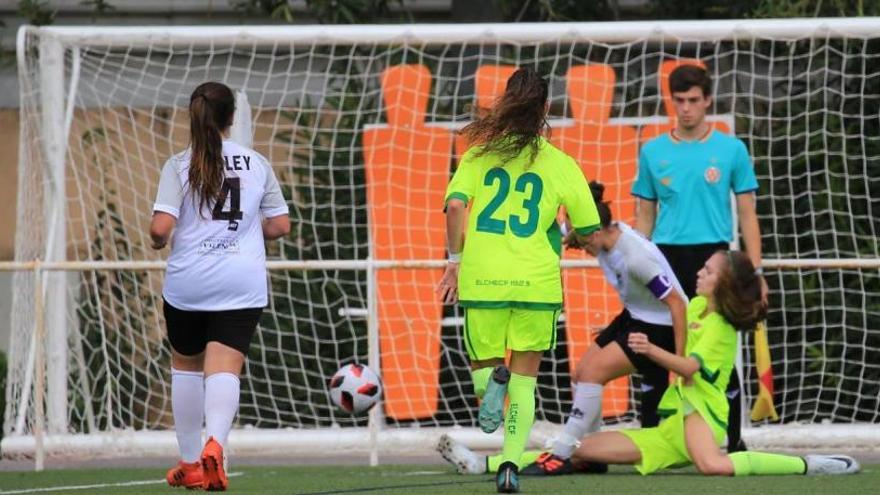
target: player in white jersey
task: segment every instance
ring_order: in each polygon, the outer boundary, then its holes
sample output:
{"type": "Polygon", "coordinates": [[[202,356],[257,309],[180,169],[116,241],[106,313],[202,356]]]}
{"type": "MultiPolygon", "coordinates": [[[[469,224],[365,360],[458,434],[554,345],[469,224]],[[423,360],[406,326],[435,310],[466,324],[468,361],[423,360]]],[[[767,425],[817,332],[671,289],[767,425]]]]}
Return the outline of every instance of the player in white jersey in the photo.
{"type": "MultiPolygon", "coordinates": [[[[658,426],[657,406],[668,385],[668,371],[642,355],[633,352],[627,343],[630,333],[645,333],[652,343],[670,352],[682,354],[686,332],[686,316],[687,298],[665,258],[655,245],[624,223],[613,222],[608,202],[602,202],[604,185],[591,181],[590,188],[599,213],[601,229],[580,241],[572,235],[565,242],[569,248],[582,248],[596,257],[605,276],[618,293],[625,309],[597,336],[595,342],[582,357],[576,369],[572,409],[563,431],[554,443],[552,452],[536,452],[526,453],[536,462],[522,470],[522,475],[569,474],[573,469],[570,458],[582,437],[599,429],[601,422],[601,407],[603,386],[610,381],[638,370],[643,377],[640,418],[643,427],[658,426]]],[[[463,473],[493,471],[494,457],[489,457],[485,462],[478,457],[469,455],[466,448],[444,436],[437,449],[463,473]]],[[[588,465],[587,470],[602,472],[608,468],[603,465],[588,465]]]]}
{"type": "Polygon", "coordinates": [[[228,487],[223,450],[226,446],[233,419],[238,410],[240,387],[239,377],[251,339],[268,300],[264,239],[277,239],[290,233],[289,211],[271,166],[261,155],[228,139],[234,111],[235,98],[231,89],[221,83],[207,82],[197,87],[190,97],[190,147],[167,161],[162,171],[150,229],[153,249],[161,249],[171,240],[171,249],[163,289],[164,313],[172,355],[172,407],[181,460],[165,477],[170,485],[223,491],[228,487]],[[203,446],[200,438],[204,418],[207,441],[203,446]]]}

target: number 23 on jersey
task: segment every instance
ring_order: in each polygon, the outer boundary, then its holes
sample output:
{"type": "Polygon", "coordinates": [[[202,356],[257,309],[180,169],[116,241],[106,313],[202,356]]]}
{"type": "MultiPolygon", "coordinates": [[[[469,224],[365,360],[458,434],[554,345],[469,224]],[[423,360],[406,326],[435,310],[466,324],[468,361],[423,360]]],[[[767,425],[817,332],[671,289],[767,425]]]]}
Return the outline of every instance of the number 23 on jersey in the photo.
{"type": "Polygon", "coordinates": [[[540,215],[539,205],[543,192],[543,181],[536,173],[527,172],[519,176],[513,186],[514,191],[525,194],[521,207],[522,211],[504,218],[496,212],[507,199],[510,193],[511,183],[511,176],[505,169],[496,167],[489,170],[484,177],[483,185],[493,188],[497,187],[493,197],[477,216],[476,231],[495,234],[503,235],[508,227],[513,235],[523,238],[529,237],[534,234],[537,229],[540,215]]]}

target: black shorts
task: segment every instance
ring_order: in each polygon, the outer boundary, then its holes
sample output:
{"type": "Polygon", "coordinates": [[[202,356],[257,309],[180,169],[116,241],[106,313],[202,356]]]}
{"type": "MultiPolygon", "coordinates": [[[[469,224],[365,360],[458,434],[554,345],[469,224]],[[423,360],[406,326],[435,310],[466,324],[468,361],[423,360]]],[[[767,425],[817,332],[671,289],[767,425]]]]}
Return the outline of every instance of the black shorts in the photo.
{"type": "Polygon", "coordinates": [[[657,246],[665,257],[688,298],[693,299],[696,294],[696,274],[710,257],[719,250],[726,252],[729,248],[729,243],[725,242],[688,245],[676,245],[658,244],[657,246]]]}
{"type": "Polygon", "coordinates": [[[638,354],[632,351],[628,344],[628,337],[630,333],[645,333],[651,343],[671,353],[675,354],[675,342],[673,326],[651,324],[633,318],[628,310],[624,309],[595,339],[596,344],[603,348],[612,342],[617,342],[635,368],[645,377],[658,373],[664,376],[669,372],[655,362],[642,354],[638,354]]]}
{"type": "Polygon", "coordinates": [[[264,308],[250,308],[220,311],[187,311],[176,308],[163,299],[163,310],[169,339],[172,349],[181,355],[190,356],[197,355],[204,351],[208,341],[215,341],[235,349],[247,356],[251,340],[264,308]]]}

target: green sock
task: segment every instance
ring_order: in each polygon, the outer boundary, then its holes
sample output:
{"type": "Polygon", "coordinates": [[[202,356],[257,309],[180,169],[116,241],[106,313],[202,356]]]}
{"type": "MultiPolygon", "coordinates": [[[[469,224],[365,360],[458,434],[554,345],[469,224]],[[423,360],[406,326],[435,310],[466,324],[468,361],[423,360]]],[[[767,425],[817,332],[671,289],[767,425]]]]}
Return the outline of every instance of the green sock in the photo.
{"type": "MultiPolygon", "coordinates": [[[[535,462],[540,455],[547,451],[541,450],[526,450],[520,458],[520,462],[519,466],[522,467],[527,466],[535,462]]],[[[487,473],[495,473],[502,462],[502,454],[494,454],[496,455],[487,456],[487,473]]]]}
{"type": "Polygon", "coordinates": [[[748,451],[746,452],[737,452],[729,455],[734,467],[735,476],[762,475],[775,475],[804,474],[806,471],[806,465],[804,460],[800,457],[760,452],[748,451]]]}
{"type": "Polygon", "coordinates": [[[535,413],[535,394],[537,378],[511,373],[507,391],[509,402],[504,425],[505,431],[504,444],[502,452],[502,462],[512,462],[519,467],[534,419],[535,413]]]}
{"type": "Polygon", "coordinates": [[[486,367],[477,369],[471,371],[472,381],[474,388],[474,393],[478,399],[482,399],[485,393],[494,368],[495,367],[486,367]]]}

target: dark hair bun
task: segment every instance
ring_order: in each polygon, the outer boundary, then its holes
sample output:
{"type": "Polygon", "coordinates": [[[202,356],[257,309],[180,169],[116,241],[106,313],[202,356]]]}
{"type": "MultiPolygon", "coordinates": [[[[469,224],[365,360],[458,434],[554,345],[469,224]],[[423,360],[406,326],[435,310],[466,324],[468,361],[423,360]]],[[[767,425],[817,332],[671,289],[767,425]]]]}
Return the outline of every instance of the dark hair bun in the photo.
{"type": "Polygon", "coordinates": [[[603,201],[603,197],[605,186],[597,181],[591,181],[589,184],[590,189],[595,202],[598,203],[603,201]]]}

